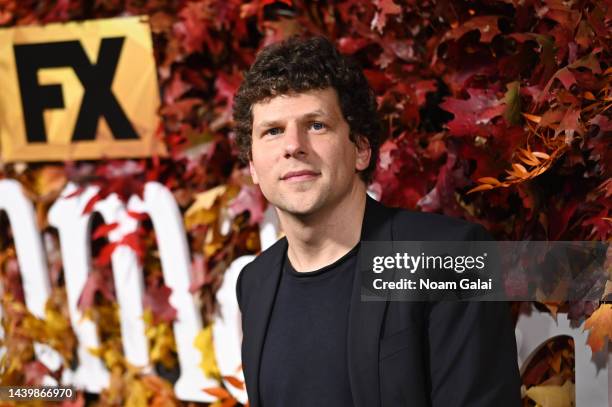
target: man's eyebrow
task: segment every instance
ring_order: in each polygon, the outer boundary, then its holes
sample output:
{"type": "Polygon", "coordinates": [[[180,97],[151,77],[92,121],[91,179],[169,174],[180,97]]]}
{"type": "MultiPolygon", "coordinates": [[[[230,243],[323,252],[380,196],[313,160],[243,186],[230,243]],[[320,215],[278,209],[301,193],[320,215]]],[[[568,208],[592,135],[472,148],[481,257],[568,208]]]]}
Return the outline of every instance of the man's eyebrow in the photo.
{"type": "Polygon", "coordinates": [[[270,121],[264,121],[260,123],[258,123],[253,127],[260,128],[265,128],[276,127],[280,125],[281,125],[281,121],[277,120],[274,120],[270,121]]]}
{"type": "MultiPolygon", "coordinates": [[[[269,128],[281,126],[283,122],[282,120],[271,120],[269,121],[263,121],[259,123],[255,124],[254,128],[269,128]]],[[[326,112],[320,109],[318,109],[311,112],[304,114],[298,119],[309,119],[328,116],[326,112]]]]}
{"type": "Polygon", "coordinates": [[[327,113],[324,111],[320,109],[316,109],[318,110],[313,111],[302,116],[302,117],[307,119],[310,118],[325,116],[327,116],[327,113]]]}

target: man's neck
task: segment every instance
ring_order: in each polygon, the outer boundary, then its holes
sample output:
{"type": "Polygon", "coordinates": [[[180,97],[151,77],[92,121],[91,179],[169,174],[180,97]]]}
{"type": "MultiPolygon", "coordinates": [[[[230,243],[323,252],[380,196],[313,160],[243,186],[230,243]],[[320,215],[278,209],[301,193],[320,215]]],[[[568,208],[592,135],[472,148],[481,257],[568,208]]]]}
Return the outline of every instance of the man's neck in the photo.
{"type": "Polygon", "coordinates": [[[348,252],[359,242],[366,203],[366,190],[364,185],[360,183],[345,198],[332,208],[318,211],[315,215],[304,217],[297,217],[279,213],[281,224],[288,241],[288,253],[289,259],[294,269],[301,272],[314,271],[332,263],[340,258],[348,252]]]}

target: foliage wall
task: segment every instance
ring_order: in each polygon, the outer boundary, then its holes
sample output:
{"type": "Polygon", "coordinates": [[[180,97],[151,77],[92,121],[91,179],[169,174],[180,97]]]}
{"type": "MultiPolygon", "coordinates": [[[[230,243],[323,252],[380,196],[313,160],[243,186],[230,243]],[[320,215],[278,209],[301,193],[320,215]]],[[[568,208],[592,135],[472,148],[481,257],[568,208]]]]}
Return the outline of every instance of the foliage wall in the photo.
{"type": "MultiPolygon", "coordinates": [[[[259,251],[258,224],[267,205],[237,158],[231,127],[232,99],[243,74],[261,47],[294,34],[323,34],[333,39],[341,51],[358,59],[377,94],[385,140],[372,189],[389,205],[441,213],[481,223],[502,240],[608,240],[612,238],[611,53],[612,6],[606,1],[576,0],[479,0],[475,1],[425,0],[328,1],[146,0],[44,1],[0,0],[0,26],[27,25],[130,15],[149,15],[162,98],[160,134],[171,152],[168,158],[87,162],[2,164],[1,177],[19,179],[35,205],[48,256],[53,290],[45,320],[38,320],[26,312],[9,224],[1,218],[0,260],[5,354],[0,365],[3,384],[37,383],[46,372],[55,375],[33,359],[32,340],[53,345],[69,362],[74,359],[75,339],[69,326],[58,237],[45,218],[47,210],[67,181],[101,186],[96,200],[115,192],[123,199],[142,192],[145,181],[158,180],[172,190],[183,213],[192,253],[192,291],[203,300],[202,316],[209,322],[215,306],[213,296],[230,261],[236,257],[259,251]],[[231,218],[230,232],[221,234],[218,219],[231,218]]],[[[122,356],[110,262],[113,247],[105,238],[113,226],[97,222],[93,231],[93,268],[78,306],[100,324],[102,347],[97,350],[112,373],[112,386],[99,397],[86,398],[101,405],[175,403],[169,382],[177,363],[171,325],[176,313],[168,302],[169,291],[163,281],[150,222],[143,216],[138,232],[122,243],[133,247],[144,266],[147,288],[145,303],[147,331],[159,375],[144,376],[127,364],[122,356]]],[[[571,391],[572,357],[568,343],[550,345],[524,377],[526,388],[544,383],[565,394],[571,391]]],[[[592,350],[600,349],[612,334],[612,305],[594,303],[544,304],[553,313],[566,311],[577,324],[587,318],[592,350]]],[[[215,375],[214,359],[208,350],[210,331],[204,330],[198,342],[203,350],[203,369],[215,375]]],[[[541,388],[524,399],[527,406],[537,403],[541,388]]],[[[235,401],[218,388],[225,406],[235,401]]]]}

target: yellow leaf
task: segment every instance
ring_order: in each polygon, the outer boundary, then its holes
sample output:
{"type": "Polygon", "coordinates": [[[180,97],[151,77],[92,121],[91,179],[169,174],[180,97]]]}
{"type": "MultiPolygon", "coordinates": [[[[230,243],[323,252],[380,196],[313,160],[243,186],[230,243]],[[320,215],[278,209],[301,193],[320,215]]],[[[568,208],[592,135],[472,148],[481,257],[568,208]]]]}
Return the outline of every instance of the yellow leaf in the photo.
{"type": "Polygon", "coordinates": [[[551,385],[547,386],[531,386],[526,392],[527,397],[543,407],[572,407],[575,403],[575,385],[569,380],[564,383],[564,386],[555,386],[551,385]]]}
{"type": "Polygon", "coordinates": [[[149,355],[152,362],[161,362],[165,367],[169,369],[175,366],[177,362],[176,358],[174,354],[176,351],[176,345],[173,332],[169,322],[162,321],[155,324],[153,322],[153,312],[148,308],[143,311],[143,318],[145,325],[145,334],[149,341],[149,355]]]}
{"type": "Polygon", "coordinates": [[[206,376],[219,379],[221,376],[216,360],[214,352],[212,332],[212,327],[210,324],[199,332],[194,341],[194,346],[201,352],[202,356],[200,367],[206,376]]]}
{"type": "Polygon", "coordinates": [[[186,212],[187,217],[188,216],[198,211],[203,210],[210,210],[214,204],[217,198],[225,193],[227,186],[221,185],[204,192],[196,194],[196,198],[194,203],[190,206],[186,212]]]}
{"type": "Polygon", "coordinates": [[[226,186],[222,185],[196,195],[195,202],[186,210],[184,221],[185,225],[189,230],[199,225],[205,225],[210,224],[216,220],[218,216],[218,211],[213,209],[214,204],[218,197],[222,196],[226,192],[227,188],[226,186]]]}
{"type": "Polygon", "coordinates": [[[39,171],[35,173],[35,180],[33,186],[34,190],[41,198],[51,194],[58,194],[63,188],[67,181],[64,166],[56,166],[48,165],[41,168],[39,171]]]}
{"type": "Polygon", "coordinates": [[[111,348],[109,348],[103,352],[103,359],[105,362],[107,366],[112,367],[114,366],[123,364],[124,358],[123,360],[123,355],[115,349],[111,348]]]}
{"type": "Polygon", "coordinates": [[[127,399],[125,403],[125,407],[148,407],[148,399],[149,395],[146,386],[139,380],[135,380],[130,383],[127,399]]]}

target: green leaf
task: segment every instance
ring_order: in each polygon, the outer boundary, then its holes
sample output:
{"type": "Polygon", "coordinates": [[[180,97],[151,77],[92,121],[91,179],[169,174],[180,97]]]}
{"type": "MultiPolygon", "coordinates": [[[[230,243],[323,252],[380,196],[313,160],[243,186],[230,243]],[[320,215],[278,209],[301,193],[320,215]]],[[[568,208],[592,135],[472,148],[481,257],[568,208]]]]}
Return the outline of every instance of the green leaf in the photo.
{"type": "Polygon", "coordinates": [[[513,125],[519,124],[521,121],[521,105],[519,92],[520,88],[520,83],[517,81],[515,81],[507,84],[507,91],[504,96],[503,103],[507,106],[503,113],[504,118],[508,124],[513,125]]]}

